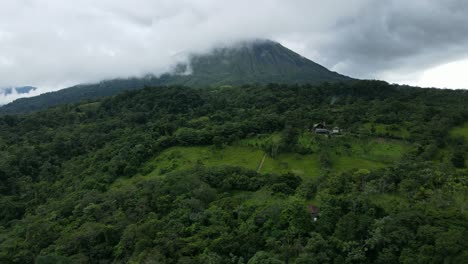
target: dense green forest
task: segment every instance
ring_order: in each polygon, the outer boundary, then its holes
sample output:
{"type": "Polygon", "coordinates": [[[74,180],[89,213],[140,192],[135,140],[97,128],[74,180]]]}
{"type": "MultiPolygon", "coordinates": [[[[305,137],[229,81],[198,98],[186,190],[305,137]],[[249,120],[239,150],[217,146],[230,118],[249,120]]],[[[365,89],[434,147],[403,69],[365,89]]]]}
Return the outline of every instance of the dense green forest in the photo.
{"type": "Polygon", "coordinates": [[[0,117],[0,263],[337,263],[467,263],[468,257],[468,184],[467,155],[468,141],[468,91],[424,89],[392,85],[379,81],[356,82],[313,85],[250,85],[199,89],[183,87],[149,87],[94,101],[59,106],[28,115],[5,115],[0,117]],[[342,130],[337,135],[316,135],[312,130],[313,125],[322,122],[342,130]]]}

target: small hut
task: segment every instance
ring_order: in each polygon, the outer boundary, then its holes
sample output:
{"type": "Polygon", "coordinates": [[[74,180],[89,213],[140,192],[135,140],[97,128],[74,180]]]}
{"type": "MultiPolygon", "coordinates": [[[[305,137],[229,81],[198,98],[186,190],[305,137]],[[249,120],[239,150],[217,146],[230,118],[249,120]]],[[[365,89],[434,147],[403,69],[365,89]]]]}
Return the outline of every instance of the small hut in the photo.
{"type": "Polygon", "coordinates": [[[311,215],[312,219],[315,221],[317,221],[318,217],[320,214],[320,208],[319,208],[316,206],[312,205],[308,205],[308,210],[311,215]]]}
{"type": "Polygon", "coordinates": [[[330,132],[327,128],[326,123],[324,122],[320,122],[322,123],[318,123],[313,125],[313,129],[316,134],[324,134],[328,135],[330,132]]]}
{"type": "Polygon", "coordinates": [[[325,122],[319,122],[321,123],[317,123],[313,125],[313,129],[326,129],[326,127],[327,127],[325,122]]]}
{"type": "Polygon", "coordinates": [[[325,134],[326,135],[330,133],[328,129],[321,128],[317,128],[316,130],[315,128],[315,133],[318,134],[323,134],[321,135],[325,134]]]}

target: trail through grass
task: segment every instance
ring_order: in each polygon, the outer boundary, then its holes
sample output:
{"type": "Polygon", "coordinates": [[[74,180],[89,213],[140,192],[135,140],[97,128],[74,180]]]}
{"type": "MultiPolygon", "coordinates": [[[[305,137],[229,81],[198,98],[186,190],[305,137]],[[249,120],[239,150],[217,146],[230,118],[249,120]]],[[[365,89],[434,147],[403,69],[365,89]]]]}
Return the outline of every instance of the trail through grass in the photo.
{"type": "Polygon", "coordinates": [[[260,173],[280,173],[292,172],[304,178],[313,178],[325,173],[320,163],[320,151],[328,151],[332,166],[331,170],[335,172],[342,172],[354,169],[367,169],[372,170],[387,166],[401,158],[404,153],[411,147],[403,141],[378,138],[368,139],[361,139],[349,137],[337,137],[333,138],[319,137],[309,134],[302,135],[299,139],[300,144],[309,151],[309,154],[301,154],[288,152],[279,154],[274,157],[267,155],[262,149],[262,143],[267,142],[279,142],[281,136],[277,133],[242,140],[231,146],[226,146],[222,148],[216,148],[212,146],[194,146],[186,147],[178,146],[167,149],[146,164],[143,170],[144,177],[157,177],[172,171],[188,169],[198,165],[209,166],[238,166],[258,171],[260,173]]]}

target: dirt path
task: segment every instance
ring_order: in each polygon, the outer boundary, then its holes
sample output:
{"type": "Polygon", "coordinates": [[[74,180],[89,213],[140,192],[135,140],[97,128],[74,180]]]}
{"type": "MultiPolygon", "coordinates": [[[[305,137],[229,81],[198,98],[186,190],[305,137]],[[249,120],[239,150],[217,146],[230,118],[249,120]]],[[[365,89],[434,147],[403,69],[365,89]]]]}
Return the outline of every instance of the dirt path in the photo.
{"type": "Polygon", "coordinates": [[[262,168],[266,158],[266,156],[268,154],[264,154],[260,163],[258,167],[257,168],[257,173],[259,173],[262,168]]]}

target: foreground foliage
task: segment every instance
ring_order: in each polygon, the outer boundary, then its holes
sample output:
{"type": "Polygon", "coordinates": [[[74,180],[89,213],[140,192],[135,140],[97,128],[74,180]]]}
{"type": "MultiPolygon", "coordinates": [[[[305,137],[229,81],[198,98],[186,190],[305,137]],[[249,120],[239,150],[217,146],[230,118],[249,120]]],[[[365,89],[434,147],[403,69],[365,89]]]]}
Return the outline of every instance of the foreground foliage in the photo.
{"type": "Polygon", "coordinates": [[[278,85],[213,88],[201,90],[181,87],[159,87],[130,92],[98,101],[58,107],[30,115],[0,117],[0,263],[399,263],[463,263],[468,257],[467,184],[466,158],[467,144],[462,129],[468,118],[467,91],[427,90],[393,86],[382,82],[364,81],[355,83],[314,86],[284,86],[278,85]],[[293,155],[314,159],[312,163],[294,164],[308,169],[308,174],[296,174],[286,166],[265,165],[262,172],[250,160],[235,156],[231,150],[251,148],[253,155],[266,154],[268,159],[281,162],[293,155]],[[333,138],[309,136],[312,125],[321,121],[346,129],[345,135],[333,138]],[[230,153],[225,162],[212,157],[182,152],[191,146],[214,153],[230,153]],[[317,206],[321,211],[315,222],[308,209],[309,204],[317,206]]]}

